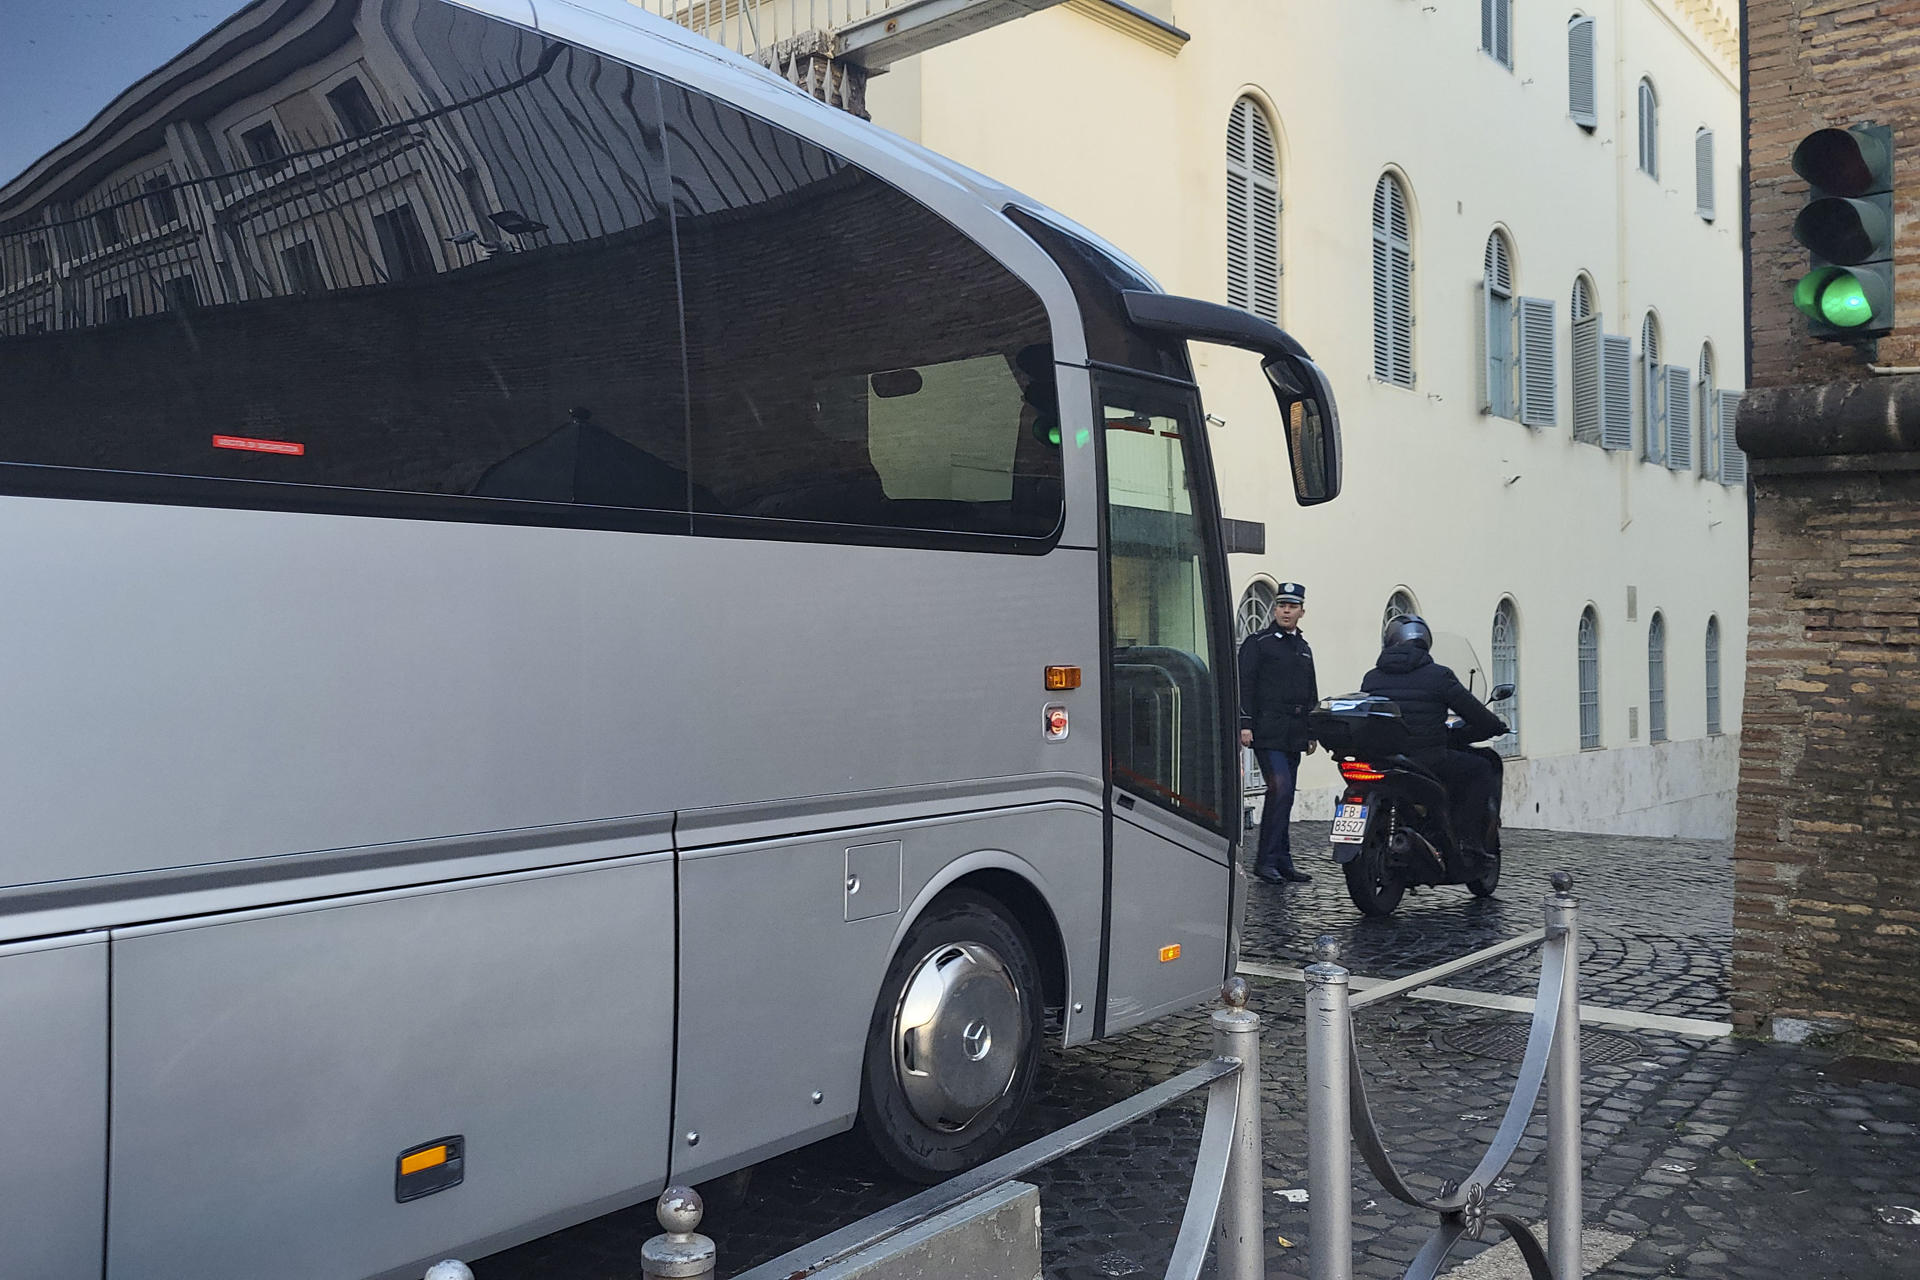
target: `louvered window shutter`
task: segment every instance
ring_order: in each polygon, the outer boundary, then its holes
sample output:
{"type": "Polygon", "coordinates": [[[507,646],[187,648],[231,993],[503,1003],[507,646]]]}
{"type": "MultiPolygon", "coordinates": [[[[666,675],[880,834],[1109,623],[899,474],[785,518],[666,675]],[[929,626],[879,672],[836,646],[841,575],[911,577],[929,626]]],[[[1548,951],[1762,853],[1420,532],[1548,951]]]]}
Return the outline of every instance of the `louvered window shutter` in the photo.
{"type": "Polygon", "coordinates": [[[1703,372],[1697,382],[1698,394],[1695,401],[1699,415],[1699,470],[1704,479],[1717,479],[1722,452],[1719,439],[1720,431],[1719,396],[1712,383],[1710,372],[1703,372]]]}
{"type": "Polygon", "coordinates": [[[1589,15],[1570,20],[1568,31],[1569,115],[1575,123],[1589,129],[1597,128],[1598,118],[1595,67],[1595,19],[1589,15]]]}
{"type": "Polygon", "coordinates": [[[1739,392],[1723,391],[1718,394],[1719,442],[1721,452],[1717,476],[1722,484],[1744,487],[1747,479],[1746,454],[1738,447],[1735,432],[1738,409],[1743,394],[1739,392]]]}
{"type": "Polygon", "coordinates": [[[1714,167],[1714,139],[1712,131],[1704,128],[1696,131],[1695,142],[1696,189],[1696,214],[1709,222],[1715,218],[1714,167]]]}
{"type": "Polygon", "coordinates": [[[1666,461],[1669,468],[1676,471],[1690,471],[1692,466],[1692,415],[1693,393],[1691,371],[1684,366],[1669,365],[1662,370],[1662,393],[1665,401],[1664,410],[1666,429],[1666,461]]]}
{"type": "Polygon", "coordinates": [[[1410,227],[1403,195],[1392,176],[1383,176],[1376,187],[1373,210],[1374,374],[1380,380],[1410,389],[1415,384],[1411,356],[1413,316],[1412,312],[1410,227]]]}
{"type": "Polygon", "coordinates": [[[1557,383],[1554,346],[1554,303],[1550,300],[1524,297],[1518,300],[1519,315],[1518,320],[1520,379],[1520,421],[1527,426],[1541,428],[1557,425],[1557,383]]]}
{"type": "Polygon", "coordinates": [[[1639,110],[1638,115],[1639,137],[1639,166],[1642,171],[1657,179],[1659,173],[1657,147],[1657,104],[1652,86],[1643,80],[1639,87],[1639,110]]]}
{"type": "Polygon", "coordinates": [[[1572,429],[1575,441],[1598,445],[1602,439],[1603,405],[1601,316],[1591,315],[1575,321],[1572,327],[1572,429]]]}
{"type": "Polygon", "coordinates": [[[1645,431],[1642,454],[1648,462],[1664,462],[1666,434],[1665,400],[1663,387],[1664,367],[1659,365],[1643,350],[1641,362],[1645,431]]]}
{"type": "Polygon", "coordinates": [[[1249,229],[1251,176],[1245,164],[1250,101],[1243,98],[1237,102],[1230,116],[1227,171],[1227,220],[1228,224],[1227,291],[1229,305],[1245,309],[1249,306],[1251,295],[1248,233],[1249,229]]]}
{"type": "Polygon", "coordinates": [[[1503,65],[1511,69],[1513,65],[1511,46],[1511,0],[1494,0],[1494,57],[1503,65]]]}
{"type": "Polygon", "coordinates": [[[1227,177],[1228,249],[1227,287],[1229,303],[1277,323],[1279,319],[1278,221],[1280,209],[1276,151],[1272,131],[1263,110],[1249,97],[1236,102],[1229,124],[1227,177]]]}
{"type": "Polygon", "coordinates": [[[1601,340],[1602,357],[1601,398],[1601,442],[1604,449],[1627,452],[1632,447],[1632,353],[1630,340],[1624,336],[1604,335],[1601,340]]]}
{"type": "Polygon", "coordinates": [[[1481,0],[1481,29],[1480,46],[1482,50],[1491,53],[1495,51],[1495,20],[1494,11],[1498,0],[1481,0]]]}

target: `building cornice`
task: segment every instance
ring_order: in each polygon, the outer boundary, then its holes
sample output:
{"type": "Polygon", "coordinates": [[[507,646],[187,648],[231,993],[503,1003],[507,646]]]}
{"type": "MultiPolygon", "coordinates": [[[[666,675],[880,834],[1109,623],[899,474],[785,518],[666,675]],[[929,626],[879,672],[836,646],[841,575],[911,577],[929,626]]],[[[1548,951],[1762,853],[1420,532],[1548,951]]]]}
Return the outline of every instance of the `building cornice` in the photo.
{"type": "Polygon", "coordinates": [[[1737,88],[1739,76],[1739,13],[1730,0],[1645,0],[1648,5],[1680,33],[1728,84],[1737,88]]]}
{"type": "Polygon", "coordinates": [[[1186,31],[1120,0],[1065,0],[1065,8],[1138,40],[1171,56],[1177,55],[1192,36],[1186,31]]]}

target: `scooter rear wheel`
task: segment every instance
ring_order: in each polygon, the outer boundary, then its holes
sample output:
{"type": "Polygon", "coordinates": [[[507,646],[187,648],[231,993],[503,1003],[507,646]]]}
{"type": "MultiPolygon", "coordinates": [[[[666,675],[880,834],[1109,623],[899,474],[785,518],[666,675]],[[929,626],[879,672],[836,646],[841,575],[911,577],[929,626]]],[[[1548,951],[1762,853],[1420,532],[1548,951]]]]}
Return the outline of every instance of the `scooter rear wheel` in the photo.
{"type": "Polygon", "coordinates": [[[1406,887],[1388,865],[1384,838],[1370,837],[1353,860],[1343,867],[1349,895],[1356,907],[1366,916],[1381,917],[1390,915],[1400,903],[1406,887]]]}

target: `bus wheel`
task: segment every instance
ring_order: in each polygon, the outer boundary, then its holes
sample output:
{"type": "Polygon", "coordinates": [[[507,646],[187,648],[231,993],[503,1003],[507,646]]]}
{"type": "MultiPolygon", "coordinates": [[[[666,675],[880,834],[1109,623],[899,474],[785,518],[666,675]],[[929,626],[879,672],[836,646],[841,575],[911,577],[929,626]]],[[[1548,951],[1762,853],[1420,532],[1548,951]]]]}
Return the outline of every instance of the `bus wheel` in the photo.
{"type": "Polygon", "coordinates": [[[865,1138],[885,1163],[907,1178],[931,1184],[965,1170],[997,1153],[1020,1120],[1031,1091],[1039,1054],[1043,1013],[1039,968],[1023,929],[992,898],[962,889],[938,900],[911,928],[889,967],[871,1021],[866,1045],[858,1125],[865,1138]]]}

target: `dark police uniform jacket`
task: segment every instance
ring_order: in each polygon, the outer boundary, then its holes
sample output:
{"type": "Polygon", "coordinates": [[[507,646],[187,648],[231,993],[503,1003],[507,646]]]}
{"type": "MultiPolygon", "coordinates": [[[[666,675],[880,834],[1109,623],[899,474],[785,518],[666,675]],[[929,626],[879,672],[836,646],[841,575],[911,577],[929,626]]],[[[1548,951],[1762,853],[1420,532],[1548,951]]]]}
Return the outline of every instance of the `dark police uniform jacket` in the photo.
{"type": "Polygon", "coordinates": [[[1283,632],[1276,623],[1247,638],[1240,647],[1238,659],[1241,705],[1240,728],[1253,730],[1253,746],[1257,749],[1303,752],[1310,739],[1307,716],[1319,699],[1312,650],[1301,631],[1283,632]]]}

